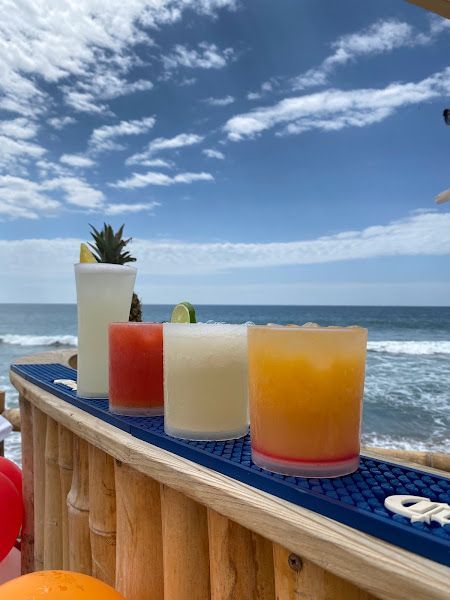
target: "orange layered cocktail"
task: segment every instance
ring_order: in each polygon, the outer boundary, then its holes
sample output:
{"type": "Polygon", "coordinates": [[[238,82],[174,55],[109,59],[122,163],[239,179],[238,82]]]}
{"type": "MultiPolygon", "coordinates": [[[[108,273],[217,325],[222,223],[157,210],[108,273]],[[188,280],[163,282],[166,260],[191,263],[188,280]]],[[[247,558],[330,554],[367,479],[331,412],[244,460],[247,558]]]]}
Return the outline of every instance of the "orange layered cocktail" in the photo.
{"type": "Polygon", "coordinates": [[[249,326],[248,331],[248,357],[250,416],[253,461],[259,466],[280,473],[309,477],[331,477],[355,472],[359,464],[361,415],[364,384],[367,337],[367,330],[359,327],[320,327],[312,324],[305,326],[249,326]]]}

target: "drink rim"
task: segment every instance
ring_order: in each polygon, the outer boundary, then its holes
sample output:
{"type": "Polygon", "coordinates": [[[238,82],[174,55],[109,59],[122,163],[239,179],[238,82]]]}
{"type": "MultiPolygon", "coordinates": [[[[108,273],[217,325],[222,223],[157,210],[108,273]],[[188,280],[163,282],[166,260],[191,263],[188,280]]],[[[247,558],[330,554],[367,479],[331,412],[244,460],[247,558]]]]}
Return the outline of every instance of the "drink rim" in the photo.
{"type": "Polygon", "coordinates": [[[300,326],[278,325],[269,325],[249,324],[248,329],[260,329],[282,331],[290,332],[294,331],[321,332],[327,332],[332,333],[333,331],[346,332],[351,333],[356,331],[359,332],[368,332],[367,328],[359,326],[306,326],[298,325],[300,326]]]}
{"type": "Polygon", "coordinates": [[[81,263],[79,262],[74,264],[75,269],[78,270],[95,271],[99,270],[110,271],[121,271],[126,270],[130,272],[137,272],[137,268],[126,265],[122,265],[110,263],[81,263]]]}
{"type": "Polygon", "coordinates": [[[108,326],[114,325],[129,326],[133,326],[152,325],[161,325],[165,324],[162,322],[142,321],[136,322],[138,321],[112,321],[108,323],[108,326]]]}
{"type": "Polygon", "coordinates": [[[212,328],[247,328],[249,324],[245,323],[224,323],[220,322],[214,323],[199,322],[193,323],[173,323],[169,321],[161,323],[165,326],[170,326],[170,328],[181,329],[185,327],[190,328],[199,328],[203,327],[212,328]]]}

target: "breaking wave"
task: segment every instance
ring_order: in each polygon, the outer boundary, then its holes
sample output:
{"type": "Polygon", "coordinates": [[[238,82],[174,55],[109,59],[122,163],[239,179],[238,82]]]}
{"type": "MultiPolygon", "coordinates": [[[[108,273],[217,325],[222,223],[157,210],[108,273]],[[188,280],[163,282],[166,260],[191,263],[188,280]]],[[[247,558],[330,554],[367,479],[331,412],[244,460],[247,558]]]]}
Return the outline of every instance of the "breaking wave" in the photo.
{"type": "Polygon", "coordinates": [[[374,352],[397,354],[422,355],[445,354],[450,354],[450,341],[431,341],[425,340],[423,341],[374,341],[368,342],[368,350],[374,352]]]}
{"type": "Polygon", "coordinates": [[[5,334],[0,336],[0,344],[6,344],[24,346],[77,346],[77,337],[73,335],[23,335],[5,334]]]}

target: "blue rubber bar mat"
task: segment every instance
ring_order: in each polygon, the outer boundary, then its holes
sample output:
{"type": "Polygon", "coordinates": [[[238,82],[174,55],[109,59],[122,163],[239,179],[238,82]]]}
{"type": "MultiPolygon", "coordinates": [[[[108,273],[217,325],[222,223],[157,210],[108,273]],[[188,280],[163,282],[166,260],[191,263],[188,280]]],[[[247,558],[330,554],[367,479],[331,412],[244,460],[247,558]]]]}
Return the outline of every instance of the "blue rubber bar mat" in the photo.
{"type": "Polygon", "coordinates": [[[397,494],[424,496],[433,501],[450,503],[450,479],[394,464],[362,456],[359,470],[355,474],[333,479],[313,479],[279,475],[261,469],[251,462],[250,437],[223,442],[184,441],[164,434],[164,417],[127,417],[109,413],[107,399],[88,399],[78,398],[75,392],[63,385],[52,383],[56,379],[76,379],[76,371],[60,364],[11,365],[12,370],[25,379],[65,401],[140,439],[261,490],[437,562],[450,566],[450,525],[442,526],[436,523],[411,523],[406,517],[392,513],[383,507],[386,496],[397,494]]]}

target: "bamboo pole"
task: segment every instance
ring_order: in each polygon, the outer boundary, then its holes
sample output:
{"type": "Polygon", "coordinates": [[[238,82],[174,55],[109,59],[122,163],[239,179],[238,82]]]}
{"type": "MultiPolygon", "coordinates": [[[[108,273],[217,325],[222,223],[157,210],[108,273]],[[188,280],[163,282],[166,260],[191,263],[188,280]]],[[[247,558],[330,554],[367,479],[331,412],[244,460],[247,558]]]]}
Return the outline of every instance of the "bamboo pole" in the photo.
{"type": "Polygon", "coordinates": [[[59,454],[58,445],[58,424],[51,417],[47,417],[45,456],[45,496],[44,519],[45,523],[44,532],[44,569],[61,569],[63,565],[62,524],[62,510],[60,477],[58,461],[59,454]]]}
{"type": "Polygon", "coordinates": [[[89,520],[90,536],[92,552],[92,575],[110,585],[114,587],[115,579],[116,541],[116,508],[114,462],[112,457],[91,445],[89,449],[89,485],[90,493],[89,520]]]}
{"type": "Polygon", "coordinates": [[[449,472],[450,472],[450,454],[438,453],[430,453],[429,463],[428,463],[431,467],[449,472]]]}
{"type": "Polygon", "coordinates": [[[34,544],[35,566],[35,570],[42,570],[44,566],[44,540],[45,518],[45,446],[46,438],[47,418],[45,414],[33,406],[32,410],[33,432],[33,465],[34,487],[34,544]]]}
{"type": "Polygon", "coordinates": [[[173,489],[166,486],[161,486],[161,503],[164,567],[164,589],[165,597],[171,600],[202,600],[210,598],[209,563],[209,554],[207,512],[205,507],[173,489]]]}
{"type": "Polygon", "coordinates": [[[23,575],[35,570],[34,552],[34,504],[33,469],[33,434],[32,405],[21,394],[19,397],[19,403],[21,414],[22,438],[21,450],[22,452],[22,488],[24,507],[24,515],[21,536],[21,571],[23,575]]]}
{"type": "Polygon", "coordinates": [[[72,484],[73,464],[73,437],[71,432],[67,429],[59,424],[58,429],[59,448],[58,461],[60,477],[61,495],[61,524],[62,546],[63,569],[67,571],[70,567],[69,554],[68,510],[67,499],[72,484]]]}
{"type": "MultiPolygon", "coordinates": [[[[14,432],[21,432],[20,414],[20,410],[17,408],[10,408],[8,409],[3,409],[2,416],[10,422],[12,426],[14,432]]],[[[1,410],[1,401],[0,403],[0,412],[1,410]]],[[[0,394],[1,396],[1,391],[0,394]]]]}
{"type": "Polygon", "coordinates": [[[349,582],[330,573],[310,561],[304,560],[277,544],[273,544],[273,552],[275,572],[275,580],[276,600],[376,600],[374,596],[349,582]]]}
{"type": "Polygon", "coordinates": [[[254,600],[274,600],[274,577],[271,544],[267,540],[212,510],[208,510],[208,519],[210,558],[211,600],[254,600]]]}
{"type": "Polygon", "coordinates": [[[163,600],[164,595],[163,584],[163,563],[160,488],[158,483],[119,461],[115,462],[115,471],[117,516],[116,584],[115,588],[129,600],[163,600]]]}
{"type": "Polygon", "coordinates": [[[70,570],[79,572],[90,575],[92,572],[92,566],[89,525],[89,481],[88,458],[88,443],[74,435],[73,442],[73,472],[72,485],[67,498],[68,514],[69,548],[69,564],[70,570]]]}

